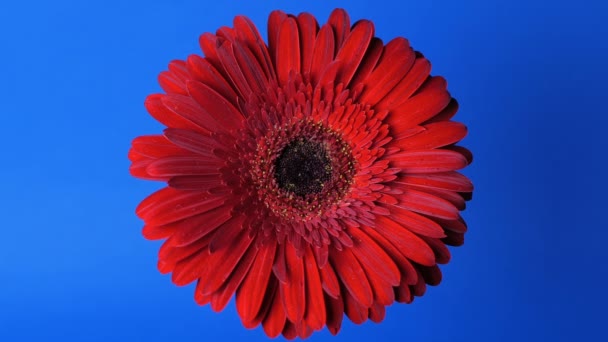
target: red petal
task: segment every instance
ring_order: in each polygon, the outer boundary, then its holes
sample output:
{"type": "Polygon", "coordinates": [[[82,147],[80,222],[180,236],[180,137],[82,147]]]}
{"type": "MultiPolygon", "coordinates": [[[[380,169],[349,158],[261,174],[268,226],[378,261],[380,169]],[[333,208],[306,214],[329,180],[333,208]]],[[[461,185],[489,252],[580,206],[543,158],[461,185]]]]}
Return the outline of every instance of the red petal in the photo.
{"type": "Polygon", "coordinates": [[[212,137],[190,130],[169,128],[164,131],[164,136],[172,143],[188,151],[199,154],[211,159],[218,159],[213,153],[213,150],[223,147],[218,141],[212,137]]]}
{"type": "Polygon", "coordinates": [[[328,295],[334,298],[338,298],[340,295],[340,288],[338,280],[332,265],[328,263],[324,267],[319,270],[320,274],[323,288],[328,295]]]}
{"type": "Polygon", "coordinates": [[[277,40],[277,47],[275,51],[276,70],[280,84],[286,85],[291,72],[299,73],[300,69],[300,48],[298,28],[296,21],[293,17],[289,17],[282,21],[277,40]]]}
{"type": "Polygon", "coordinates": [[[432,238],[421,236],[421,237],[432,249],[434,253],[437,264],[446,264],[450,261],[451,255],[449,250],[445,244],[440,239],[432,238]]]}
{"type": "Polygon", "coordinates": [[[285,283],[289,281],[288,277],[287,268],[285,257],[285,244],[280,244],[277,249],[275,258],[275,262],[273,266],[273,272],[277,279],[283,283],[285,283]]]}
{"type": "Polygon", "coordinates": [[[439,285],[442,279],[442,275],[441,271],[437,265],[435,265],[430,267],[426,267],[424,266],[420,267],[420,271],[427,285],[435,286],[439,285]]]}
{"type": "Polygon", "coordinates": [[[324,92],[333,91],[333,87],[339,70],[341,66],[341,62],[337,61],[334,61],[325,66],[321,75],[318,81],[319,86],[322,87],[324,92]]]}
{"type": "Polygon", "coordinates": [[[192,122],[170,110],[162,104],[162,99],[166,96],[162,94],[154,94],[148,96],[145,101],[144,104],[147,110],[150,114],[154,118],[164,125],[168,127],[181,128],[188,129],[199,128],[192,123],[192,122]]]}
{"type": "Polygon", "coordinates": [[[446,238],[441,239],[445,244],[453,246],[460,246],[465,243],[464,242],[464,234],[462,233],[446,230],[446,238]]]}
{"type": "Polygon", "coordinates": [[[301,65],[301,71],[303,75],[309,74],[312,63],[314,45],[315,45],[316,36],[318,29],[318,24],[314,16],[307,13],[300,13],[297,18],[300,45],[301,65]]]}
{"type": "Polygon", "coordinates": [[[369,319],[374,322],[376,323],[380,323],[384,318],[386,313],[385,306],[379,303],[374,303],[374,304],[369,310],[369,319]]]}
{"type": "Polygon", "coordinates": [[[413,65],[409,71],[391,91],[388,95],[381,100],[375,107],[377,111],[388,109],[392,111],[396,109],[404,102],[410,98],[429,76],[431,69],[430,63],[427,59],[418,57],[415,61],[413,65]]]}
{"type": "Polygon", "coordinates": [[[208,60],[197,55],[190,55],[187,60],[189,72],[193,75],[193,80],[194,80],[205,84],[214,90],[223,97],[228,100],[234,105],[236,105],[236,98],[237,96],[235,91],[224,77],[208,60]]]}
{"type": "Polygon", "coordinates": [[[464,147],[460,146],[446,146],[445,148],[446,150],[450,150],[458,153],[465,157],[467,160],[467,164],[471,164],[473,160],[473,156],[471,152],[471,151],[464,147]]]}
{"type": "Polygon", "coordinates": [[[167,90],[163,85],[164,80],[159,76],[159,82],[161,86],[167,93],[174,92],[179,93],[183,95],[187,95],[187,92],[185,88],[185,82],[192,78],[186,66],[186,62],[181,60],[173,60],[168,64],[169,71],[160,74],[163,76],[163,74],[169,78],[172,82],[171,87],[179,86],[179,90],[173,89],[167,90]]]}
{"type": "Polygon", "coordinates": [[[182,60],[174,60],[169,63],[168,68],[171,73],[177,78],[183,81],[187,80],[192,78],[192,75],[188,71],[186,62],[182,60]]]}
{"type": "Polygon", "coordinates": [[[436,221],[440,224],[441,224],[444,229],[459,233],[464,233],[467,231],[467,227],[466,222],[461,218],[463,217],[460,217],[456,220],[448,220],[436,219],[436,221]]]}
{"type": "Polygon", "coordinates": [[[189,93],[203,110],[203,112],[207,113],[206,118],[214,121],[213,125],[214,129],[213,132],[219,132],[227,129],[232,130],[239,129],[242,125],[244,117],[236,107],[229,101],[207,85],[196,81],[188,81],[187,85],[189,93]]]}
{"type": "Polygon", "coordinates": [[[172,73],[168,71],[162,71],[159,75],[157,80],[162,89],[167,93],[172,93],[184,95],[187,95],[187,90],[186,92],[185,84],[182,80],[172,73]]]}
{"type": "Polygon", "coordinates": [[[189,218],[185,220],[173,224],[175,233],[172,236],[175,246],[183,246],[194,242],[212,232],[231,218],[231,209],[222,206],[209,211],[189,218]]]}
{"type": "Polygon", "coordinates": [[[342,298],[333,298],[327,295],[326,294],[325,298],[327,314],[327,327],[332,335],[336,335],[340,330],[344,314],[344,303],[342,298]]]}
{"type": "Polygon", "coordinates": [[[262,306],[262,302],[270,278],[276,250],[276,242],[272,242],[261,246],[253,264],[236,293],[236,303],[237,311],[244,322],[249,322],[255,319],[259,312],[262,306]]]}
{"type": "Polygon", "coordinates": [[[175,266],[172,273],[172,280],[175,285],[180,286],[184,286],[201,277],[201,271],[204,266],[209,262],[209,254],[207,253],[207,249],[204,249],[190,256],[185,259],[179,261],[175,266]]]}
{"type": "Polygon", "coordinates": [[[252,53],[255,57],[259,65],[263,68],[266,79],[274,79],[276,78],[273,65],[265,43],[255,25],[250,19],[244,16],[237,16],[234,21],[234,26],[240,41],[246,43],[252,53]]]}
{"type": "Polygon", "coordinates": [[[363,266],[370,283],[370,285],[374,294],[374,301],[383,305],[391,305],[394,301],[394,294],[393,287],[383,279],[373,274],[375,271],[368,266],[364,265],[363,266]]]}
{"type": "Polygon", "coordinates": [[[272,304],[266,316],[263,321],[263,327],[264,331],[270,338],[274,338],[278,336],[282,332],[285,325],[286,320],[286,316],[283,307],[282,299],[279,291],[276,291],[273,299],[272,304]]]}
{"type": "Polygon", "coordinates": [[[222,181],[219,174],[206,175],[184,176],[177,176],[173,177],[168,180],[168,185],[172,188],[180,190],[185,190],[190,191],[195,190],[201,190],[205,191],[216,188],[222,186],[222,181]]]}
{"type": "Polygon", "coordinates": [[[365,53],[374,34],[374,26],[372,22],[365,20],[361,20],[356,23],[342,45],[337,54],[335,60],[341,62],[341,66],[336,79],[335,84],[343,83],[345,85],[349,84],[359,65],[365,53]]]}
{"type": "MultiPolygon", "coordinates": [[[[234,243],[227,250],[233,252],[227,256],[226,250],[210,255],[207,247],[213,239],[213,235],[208,235],[189,246],[176,251],[180,254],[184,254],[189,250],[198,250],[198,252],[187,258],[178,262],[173,271],[172,280],[177,285],[184,285],[188,284],[198,277],[205,281],[201,286],[201,294],[206,295],[210,294],[221,285],[232,272],[239,261],[246,251],[249,245],[246,240],[244,244],[241,242],[245,239],[233,238],[234,243]],[[210,272],[214,277],[210,276],[210,272]]],[[[179,256],[168,253],[165,257],[159,253],[159,258],[165,258],[169,264],[179,256]]],[[[232,234],[224,228],[226,235],[232,234]]],[[[177,250],[175,248],[169,251],[172,252],[177,250]]]]}
{"type": "Polygon", "coordinates": [[[335,34],[336,46],[340,47],[350,32],[350,19],[346,11],[340,8],[335,8],[331,13],[328,19],[328,24],[332,27],[335,34]]]}
{"type": "Polygon", "coordinates": [[[254,93],[259,94],[268,89],[269,82],[264,70],[263,66],[259,63],[254,54],[245,44],[235,43],[233,46],[234,56],[248,84],[254,93]]]}
{"type": "Polygon", "coordinates": [[[417,275],[416,271],[414,267],[402,252],[397,249],[391,242],[379,233],[376,229],[365,226],[364,225],[361,229],[372,238],[387,252],[398,267],[401,273],[400,280],[400,284],[404,282],[409,285],[417,283],[417,275]]]}
{"type": "Polygon", "coordinates": [[[142,234],[146,239],[153,240],[158,240],[163,239],[169,237],[173,233],[174,229],[166,225],[160,226],[156,226],[146,225],[142,230],[142,234]]]}
{"type": "Polygon", "coordinates": [[[132,147],[131,151],[137,152],[138,159],[146,158],[155,159],[171,156],[182,155],[192,155],[189,152],[177,146],[161,135],[149,135],[147,136],[139,136],[132,141],[132,147]]]}
{"type": "Polygon", "coordinates": [[[304,258],[306,286],[306,312],[304,316],[304,320],[311,329],[318,330],[322,329],[326,321],[326,312],[323,291],[319,271],[312,252],[311,246],[307,246],[306,249],[304,258]]]}
{"type": "Polygon", "coordinates": [[[417,236],[402,226],[384,216],[377,216],[376,229],[388,240],[393,244],[409,259],[423,265],[430,266],[435,264],[434,254],[430,247],[422,240],[417,236]]]}
{"type": "Polygon", "coordinates": [[[161,101],[164,106],[171,111],[191,123],[187,128],[203,130],[204,133],[217,131],[221,128],[206,111],[201,108],[191,97],[174,94],[168,94],[161,98],[161,101]]]}
{"type": "Polygon", "coordinates": [[[274,65],[276,65],[275,57],[277,56],[277,42],[279,34],[281,27],[281,23],[288,17],[285,13],[279,10],[275,10],[269,15],[267,28],[268,36],[268,48],[270,55],[273,60],[274,65]]]}
{"type": "Polygon", "coordinates": [[[382,279],[387,283],[393,286],[397,286],[400,281],[400,273],[398,268],[388,254],[373,240],[359,228],[348,229],[355,242],[352,251],[360,263],[368,269],[373,271],[373,274],[369,274],[368,280],[372,277],[378,277],[382,279]]]}
{"type": "Polygon", "coordinates": [[[184,95],[187,95],[187,92],[185,88],[185,81],[191,78],[191,76],[185,66],[185,62],[180,60],[174,60],[169,63],[169,71],[165,71],[160,74],[158,78],[159,83],[161,87],[165,92],[170,93],[176,93],[184,95]]]}
{"type": "Polygon", "coordinates": [[[146,198],[140,203],[136,209],[136,213],[141,219],[144,216],[148,216],[151,210],[153,210],[159,206],[159,204],[165,203],[170,200],[176,197],[183,196],[192,195],[192,193],[181,192],[174,189],[168,188],[164,188],[153,193],[146,198]]]}
{"type": "Polygon", "coordinates": [[[452,98],[449,103],[442,111],[425,122],[423,123],[426,125],[432,123],[451,120],[457,112],[459,107],[458,103],[456,99],[452,98]]]}
{"type": "MultiPolygon", "coordinates": [[[[368,265],[361,262],[363,268],[369,281],[372,291],[374,295],[374,302],[380,303],[384,305],[389,305],[393,303],[394,299],[394,293],[392,285],[388,283],[385,279],[378,275],[376,270],[368,265]]],[[[399,285],[399,281],[397,281],[395,286],[399,285]]],[[[399,276],[399,271],[397,268],[397,273],[399,276]]],[[[393,263],[392,260],[389,262],[393,263]]]]}
{"type": "Polygon", "coordinates": [[[308,325],[302,322],[295,326],[297,331],[298,335],[299,338],[304,339],[309,338],[313,331],[308,325]]]}
{"type": "Polygon", "coordinates": [[[177,221],[203,213],[222,205],[225,200],[222,196],[212,195],[200,192],[183,192],[170,188],[163,188],[142,201],[136,210],[137,215],[150,225],[161,225],[177,221]]]}
{"type": "Polygon", "coordinates": [[[392,206],[388,206],[392,215],[391,217],[397,222],[401,224],[406,228],[416,234],[437,238],[441,238],[445,237],[442,227],[436,222],[428,218],[401,207],[398,203],[392,206]]]}
{"type": "Polygon", "coordinates": [[[335,43],[332,29],[330,25],[327,24],[322,26],[318,33],[315,43],[312,57],[310,73],[312,83],[315,84],[319,81],[326,67],[330,64],[333,59],[335,51],[335,43]]]}
{"type": "Polygon", "coordinates": [[[241,224],[243,220],[242,216],[239,217],[233,218],[217,229],[209,246],[213,263],[209,262],[203,273],[201,274],[201,278],[205,279],[205,284],[202,290],[204,294],[208,294],[218,290],[234,270],[241,258],[250,247],[252,240],[247,232],[242,230],[241,224]]]}
{"type": "MultiPolygon", "coordinates": [[[[321,245],[323,246],[317,247],[313,247],[313,251],[316,259],[317,264],[319,268],[323,268],[327,264],[328,258],[328,252],[329,254],[328,246],[325,244],[321,245]]],[[[322,235],[324,234],[319,234],[322,235]]]]}
{"type": "Polygon", "coordinates": [[[404,139],[419,133],[425,130],[422,126],[415,126],[403,130],[399,130],[395,127],[391,127],[391,131],[395,140],[399,140],[404,139]]]}
{"type": "Polygon", "coordinates": [[[398,130],[403,130],[422,123],[439,113],[447,106],[451,99],[450,94],[446,91],[447,85],[445,81],[442,77],[430,77],[414,96],[391,110],[390,114],[386,119],[391,126],[398,127],[398,130]]]}
{"type": "Polygon", "coordinates": [[[238,63],[235,55],[234,44],[230,41],[223,38],[217,38],[217,52],[223,69],[240,95],[241,98],[248,99],[252,92],[252,90],[247,79],[238,63]]]}
{"type": "MultiPolygon", "coordinates": [[[[237,265],[229,276],[227,280],[223,283],[219,289],[212,293],[211,298],[211,307],[216,312],[223,310],[236,290],[243,280],[252,265],[257,253],[257,248],[248,248],[244,255],[241,258],[237,265]]],[[[203,290],[203,285],[198,289],[202,294],[203,290]]]]}
{"type": "Polygon", "coordinates": [[[411,291],[414,296],[423,296],[426,291],[426,285],[423,277],[418,268],[417,267],[418,277],[418,282],[414,285],[409,287],[411,291]]]}
{"type": "Polygon", "coordinates": [[[403,139],[394,141],[394,145],[404,150],[418,150],[433,149],[449,145],[458,142],[466,136],[467,132],[467,127],[461,123],[449,121],[441,121],[443,122],[432,123],[424,126],[425,130],[413,136],[403,139]]]}
{"type": "Polygon", "coordinates": [[[372,72],[376,66],[378,61],[383,53],[384,45],[382,40],[376,37],[373,37],[365,54],[350,84],[352,88],[353,87],[366,80],[372,72]]]}
{"type": "MultiPolygon", "coordinates": [[[[158,254],[159,262],[163,266],[161,272],[162,273],[167,273],[175,269],[177,263],[188,258],[193,258],[195,254],[202,253],[208,256],[208,245],[210,241],[209,237],[206,236],[191,244],[183,247],[175,246],[173,237],[169,238],[161,247],[158,254]]],[[[190,266],[195,266],[191,264],[190,266]]]]}
{"type": "Polygon", "coordinates": [[[469,164],[466,159],[462,154],[456,152],[440,149],[442,150],[403,151],[390,156],[392,162],[394,167],[401,168],[404,173],[432,173],[454,171],[465,167],[469,164]]]}
{"type": "Polygon", "coordinates": [[[416,185],[422,187],[434,188],[439,189],[460,192],[469,192],[473,191],[473,185],[467,177],[457,172],[451,172],[424,174],[413,174],[409,173],[400,175],[398,182],[406,184],[416,185]]]}
{"type": "Polygon", "coordinates": [[[459,211],[453,204],[442,198],[437,197],[422,191],[410,189],[408,189],[402,194],[396,196],[401,202],[395,206],[398,206],[419,213],[448,220],[454,220],[459,218],[459,211]]]}
{"type": "Polygon", "coordinates": [[[415,54],[411,48],[408,41],[404,38],[399,37],[392,40],[385,46],[384,51],[376,67],[371,74],[365,81],[366,86],[363,91],[361,96],[360,101],[367,104],[374,105],[387,95],[397,84],[411,68],[415,60],[415,54]]]}
{"type": "Polygon", "coordinates": [[[205,305],[209,303],[211,299],[211,296],[207,295],[204,295],[198,291],[199,286],[203,285],[202,284],[200,279],[198,279],[196,287],[194,297],[196,303],[202,306],[203,305],[205,305]]]}
{"type": "Polygon", "coordinates": [[[146,180],[167,181],[169,177],[164,177],[152,176],[148,174],[147,169],[148,166],[152,160],[148,159],[144,159],[146,160],[136,161],[131,164],[129,168],[129,173],[134,177],[146,180]]]}
{"type": "Polygon", "coordinates": [[[225,73],[221,63],[219,59],[217,48],[217,37],[210,33],[203,33],[199,38],[199,44],[202,50],[206,60],[210,62],[213,67],[220,72],[225,79],[228,79],[225,73]]]}
{"type": "Polygon", "coordinates": [[[286,323],[282,332],[284,338],[288,340],[292,340],[298,337],[298,331],[296,325],[288,320],[286,323]]]}
{"type": "MultiPolygon", "coordinates": [[[[401,283],[399,287],[395,288],[395,298],[397,302],[402,303],[411,303],[413,299],[410,289],[410,284],[406,282],[402,279],[401,283]]],[[[416,275],[416,279],[417,281],[417,277],[416,275]]]]}
{"type": "Polygon", "coordinates": [[[353,246],[353,242],[351,238],[348,234],[343,231],[339,231],[338,234],[338,236],[336,238],[340,243],[343,246],[349,248],[353,246]]]}
{"type": "Polygon", "coordinates": [[[167,157],[153,161],[147,166],[146,170],[149,175],[157,177],[167,177],[193,175],[208,175],[217,174],[219,170],[224,164],[216,158],[210,159],[206,157],[193,155],[194,156],[183,156],[167,157]]]}
{"type": "Polygon", "coordinates": [[[288,280],[286,283],[281,283],[281,291],[285,312],[290,321],[297,322],[302,321],[306,308],[305,287],[304,270],[303,259],[296,256],[296,251],[294,247],[290,242],[285,245],[285,256],[287,268],[289,273],[288,280]]]}
{"type": "Polygon", "coordinates": [[[345,312],[347,316],[353,323],[358,324],[362,324],[367,320],[368,316],[368,307],[361,305],[349,292],[345,291],[344,296],[345,312]]]}
{"type": "Polygon", "coordinates": [[[449,202],[457,209],[461,211],[466,210],[466,202],[464,197],[462,194],[452,191],[431,188],[421,187],[413,185],[403,187],[406,188],[419,190],[428,194],[445,200],[449,202]]]}
{"type": "Polygon", "coordinates": [[[230,247],[230,246],[234,241],[236,237],[245,231],[243,224],[245,218],[241,215],[234,217],[219,228],[222,228],[215,232],[213,239],[211,242],[209,247],[210,253],[214,254],[217,251],[223,250],[225,253],[230,247]]]}
{"type": "Polygon", "coordinates": [[[350,249],[343,249],[341,252],[331,248],[330,255],[330,261],[342,283],[355,299],[364,306],[367,307],[371,306],[373,302],[373,294],[368,280],[361,266],[350,249]]]}

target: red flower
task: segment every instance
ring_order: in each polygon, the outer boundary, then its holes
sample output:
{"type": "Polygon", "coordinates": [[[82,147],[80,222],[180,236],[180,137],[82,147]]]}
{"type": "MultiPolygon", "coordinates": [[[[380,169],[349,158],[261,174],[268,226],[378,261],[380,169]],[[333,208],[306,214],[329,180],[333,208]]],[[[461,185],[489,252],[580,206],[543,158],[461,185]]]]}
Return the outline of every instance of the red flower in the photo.
{"type": "Polygon", "coordinates": [[[159,81],[166,94],[151,94],[144,103],[152,116],[168,127],[162,135],[136,137],[130,150],[131,172],[135,177],[168,182],[168,186],[145,199],[136,210],[145,223],[143,234],[147,239],[166,239],[160,250],[158,266],[162,273],[171,273],[174,284],[183,285],[196,281],[195,299],[201,305],[209,303],[214,311],[221,311],[233,295],[243,324],[249,329],[262,324],[268,336],[305,337],[325,326],[334,334],[339,331],[344,314],[356,323],[383,320],[386,306],[396,301],[408,303],[425,292],[425,284],[436,285],[442,280],[438,264],[446,264],[451,257],[446,245],[462,245],[466,226],[460,214],[473,189],[471,182],[456,171],[471,163],[471,152],[455,144],[466,135],[466,126],[450,120],[459,107],[447,91],[445,79],[430,75],[430,62],[410,47],[407,40],[399,37],[385,44],[374,36],[374,24],[363,19],[352,25],[345,11],[336,9],[321,28],[311,14],[288,15],[277,10],[270,15],[268,25],[269,39],[267,47],[251,20],[241,16],[234,19],[234,28],[222,27],[216,34],[204,33],[199,40],[205,57],[196,55],[169,63],[169,70],[160,74],[159,81]]]}

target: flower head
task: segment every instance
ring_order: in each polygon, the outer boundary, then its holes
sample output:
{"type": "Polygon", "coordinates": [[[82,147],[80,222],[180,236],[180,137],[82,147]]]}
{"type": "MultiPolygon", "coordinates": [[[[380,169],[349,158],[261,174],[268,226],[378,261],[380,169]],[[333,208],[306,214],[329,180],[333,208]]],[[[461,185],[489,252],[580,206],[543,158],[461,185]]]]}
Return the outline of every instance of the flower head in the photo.
{"type": "Polygon", "coordinates": [[[403,38],[396,38],[385,44],[375,36],[373,23],[364,19],[351,25],[345,10],[334,10],[326,24],[320,26],[311,14],[289,15],[276,10],[269,16],[267,46],[249,18],[236,16],[233,28],[223,27],[214,34],[204,33],[199,40],[204,56],[194,55],[169,63],[169,70],[160,74],[159,81],[165,93],[150,95],[144,103],[150,114],[167,127],[163,134],[136,137],[129,152],[132,176],[168,182],[168,186],[146,198],[136,210],[145,223],[143,234],[148,239],[166,239],[159,252],[159,271],[172,274],[174,284],[185,285],[196,281],[195,300],[220,312],[234,295],[237,309],[246,328],[262,325],[268,336],[305,337],[326,326],[334,335],[339,331],[344,314],[355,323],[383,320],[386,306],[396,301],[408,303],[425,292],[426,285],[437,285],[442,278],[438,265],[447,263],[451,257],[446,245],[462,245],[466,226],[460,214],[473,189],[471,182],[457,171],[471,163],[471,152],[455,144],[466,135],[466,126],[451,120],[459,107],[447,91],[445,79],[430,75],[430,63],[403,38]]]}

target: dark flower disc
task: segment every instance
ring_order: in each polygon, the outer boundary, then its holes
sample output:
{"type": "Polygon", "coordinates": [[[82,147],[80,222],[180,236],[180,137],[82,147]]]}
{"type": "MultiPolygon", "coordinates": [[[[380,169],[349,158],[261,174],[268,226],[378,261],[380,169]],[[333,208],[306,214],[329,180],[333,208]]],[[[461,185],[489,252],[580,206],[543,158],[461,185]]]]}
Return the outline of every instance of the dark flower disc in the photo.
{"type": "Polygon", "coordinates": [[[280,189],[287,191],[301,197],[305,197],[310,194],[321,192],[325,184],[332,177],[330,158],[328,151],[324,143],[303,138],[294,140],[284,147],[275,161],[275,172],[274,176],[280,189]]]}

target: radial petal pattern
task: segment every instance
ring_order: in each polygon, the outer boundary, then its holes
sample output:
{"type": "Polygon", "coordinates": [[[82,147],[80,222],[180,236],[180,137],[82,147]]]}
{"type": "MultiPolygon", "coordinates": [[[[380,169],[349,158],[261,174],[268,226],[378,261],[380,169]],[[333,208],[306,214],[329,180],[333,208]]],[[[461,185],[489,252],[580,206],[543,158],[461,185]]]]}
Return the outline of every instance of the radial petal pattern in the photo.
{"type": "Polygon", "coordinates": [[[430,63],[403,38],[396,38],[387,43],[374,36],[374,24],[364,19],[352,24],[346,12],[337,8],[322,26],[307,12],[296,16],[274,11],[268,19],[268,46],[248,17],[236,16],[232,28],[223,27],[214,34],[206,33],[199,38],[203,56],[195,55],[171,62],[158,79],[164,93],[151,95],[144,102],[149,113],[168,128],[161,134],[134,138],[129,155],[133,177],[166,182],[168,186],[144,199],[135,212],[146,223],[142,234],[149,239],[163,239],[157,268],[163,273],[171,273],[175,285],[196,283],[195,300],[220,312],[233,297],[244,327],[262,326],[268,337],[304,338],[325,327],[336,335],[345,316],[356,323],[383,321],[386,306],[394,302],[409,303],[425,293],[426,285],[436,285],[442,280],[439,265],[451,260],[447,245],[462,245],[467,227],[460,214],[474,189],[472,183],[458,171],[471,163],[472,153],[457,144],[468,133],[465,125],[451,120],[458,108],[442,77],[430,75],[430,63]]]}

